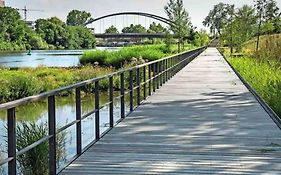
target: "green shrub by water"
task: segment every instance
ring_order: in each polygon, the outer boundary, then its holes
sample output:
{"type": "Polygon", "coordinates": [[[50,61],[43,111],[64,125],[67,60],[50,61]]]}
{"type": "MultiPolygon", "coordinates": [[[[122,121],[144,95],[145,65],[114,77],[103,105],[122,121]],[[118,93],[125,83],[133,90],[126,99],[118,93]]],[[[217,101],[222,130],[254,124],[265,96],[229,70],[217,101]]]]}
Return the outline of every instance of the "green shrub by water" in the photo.
{"type": "MultiPolygon", "coordinates": [[[[78,68],[49,68],[45,67],[33,68],[25,68],[12,70],[8,69],[0,69],[0,103],[11,101],[25,97],[48,91],[69,85],[100,76],[111,73],[116,70],[112,68],[95,67],[89,66],[78,68]]],[[[107,90],[109,84],[107,79],[100,82],[100,90],[107,90]]],[[[117,90],[119,87],[119,79],[115,77],[114,82],[114,86],[117,90]]],[[[59,95],[70,95],[73,91],[66,91],[59,95]]],[[[89,92],[93,91],[93,86],[86,90],[83,92],[89,92]]]]}
{"type": "MultiPolygon", "coordinates": [[[[177,48],[175,45],[171,46],[172,47],[168,49],[165,45],[161,44],[157,44],[159,45],[148,45],[134,46],[121,48],[120,50],[116,51],[101,51],[97,50],[87,51],[84,52],[80,59],[80,63],[83,65],[90,64],[97,64],[101,66],[111,66],[117,68],[121,68],[124,64],[129,63],[135,60],[136,59],[142,59],[145,61],[153,61],[175,53],[177,52],[177,48]]],[[[194,46],[187,44],[185,48],[185,50],[190,50],[188,49],[194,48],[194,46]]]]}
{"type": "Polygon", "coordinates": [[[281,68],[277,65],[280,65],[280,63],[272,61],[264,61],[264,59],[260,60],[258,60],[254,58],[245,57],[241,58],[236,58],[230,57],[232,58],[228,58],[228,59],[233,66],[243,77],[257,92],[269,105],[281,118],[281,68]]]}

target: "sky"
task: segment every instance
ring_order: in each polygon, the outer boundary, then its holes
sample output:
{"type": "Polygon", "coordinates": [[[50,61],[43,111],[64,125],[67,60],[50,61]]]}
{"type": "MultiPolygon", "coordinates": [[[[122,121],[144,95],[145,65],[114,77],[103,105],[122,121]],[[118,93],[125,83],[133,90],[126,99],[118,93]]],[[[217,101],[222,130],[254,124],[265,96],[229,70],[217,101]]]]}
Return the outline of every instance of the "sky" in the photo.
{"type": "MultiPolygon", "coordinates": [[[[120,12],[126,12],[130,11],[139,12],[144,12],[153,14],[158,15],[163,17],[167,17],[164,11],[164,6],[167,4],[168,0],[6,0],[6,6],[9,6],[17,8],[23,8],[25,5],[29,9],[43,10],[43,12],[38,12],[32,11],[28,12],[27,16],[28,20],[35,20],[39,18],[48,18],[53,16],[57,16],[65,22],[68,12],[74,9],[83,10],[90,12],[94,18],[97,18],[109,14],[120,12]]],[[[191,19],[192,24],[199,29],[204,28],[202,22],[214,5],[220,2],[234,4],[238,7],[245,5],[243,4],[253,5],[253,0],[183,0],[185,7],[187,10],[191,19]]],[[[95,23],[90,26],[96,29],[97,33],[101,32],[105,29],[112,25],[116,24],[118,29],[120,29],[132,23],[140,23],[145,26],[148,27],[150,23],[155,21],[144,17],[128,16],[120,16],[106,19],[95,23]]],[[[277,0],[278,5],[281,10],[281,0],[277,0]]]]}

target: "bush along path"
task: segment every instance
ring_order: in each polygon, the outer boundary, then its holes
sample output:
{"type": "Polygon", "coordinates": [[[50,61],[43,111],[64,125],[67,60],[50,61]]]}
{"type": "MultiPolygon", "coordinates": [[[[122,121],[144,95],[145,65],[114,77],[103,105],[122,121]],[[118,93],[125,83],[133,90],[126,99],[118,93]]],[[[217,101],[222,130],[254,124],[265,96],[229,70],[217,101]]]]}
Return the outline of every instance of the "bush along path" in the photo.
{"type": "MultiPolygon", "coordinates": [[[[121,48],[120,50],[116,51],[108,51],[106,50],[102,51],[98,50],[86,51],[83,54],[80,59],[80,63],[83,65],[91,64],[94,65],[107,66],[111,66],[116,68],[120,68],[127,63],[144,62],[152,61],[177,53],[177,46],[173,45],[169,47],[163,44],[159,44],[157,45],[148,45],[134,46],[121,48]]],[[[189,44],[185,46],[185,50],[189,50],[195,48],[194,46],[189,44]]]]}

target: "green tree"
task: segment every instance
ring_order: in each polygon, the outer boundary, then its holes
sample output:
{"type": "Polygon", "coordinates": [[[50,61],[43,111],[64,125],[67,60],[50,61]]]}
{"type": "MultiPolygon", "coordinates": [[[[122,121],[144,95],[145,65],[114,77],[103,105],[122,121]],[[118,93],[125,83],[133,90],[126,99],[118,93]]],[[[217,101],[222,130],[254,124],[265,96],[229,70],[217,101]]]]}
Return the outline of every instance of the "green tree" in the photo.
{"type": "Polygon", "coordinates": [[[49,44],[59,49],[62,49],[67,47],[67,42],[69,35],[69,34],[66,28],[66,24],[62,21],[56,17],[51,17],[53,18],[45,19],[40,19],[36,21],[36,32],[49,44]]]}
{"type": "Polygon", "coordinates": [[[21,20],[20,15],[17,10],[9,7],[0,7],[0,50],[25,50],[27,47],[33,49],[44,49],[48,47],[46,43],[43,39],[27,26],[25,22],[21,20]]]}
{"type": "Polygon", "coordinates": [[[218,3],[220,4],[215,5],[213,9],[209,12],[208,16],[204,19],[203,24],[204,26],[209,27],[211,32],[214,36],[216,33],[217,32],[220,36],[222,30],[228,23],[231,16],[231,12],[232,8],[231,5],[222,3],[218,3]]]}
{"type": "Polygon", "coordinates": [[[114,26],[113,25],[111,26],[105,30],[105,33],[118,34],[119,33],[118,29],[114,26]]]}
{"type": "MultiPolygon", "coordinates": [[[[175,35],[179,40],[179,45],[182,44],[182,47],[184,47],[184,39],[188,37],[189,31],[191,27],[191,23],[190,21],[188,12],[185,9],[182,0],[170,0],[164,8],[166,13],[169,18],[175,25],[170,26],[170,29],[175,35]]],[[[179,46],[179,51],[180,51],[180,47],[179,46]]]]}
{"type": "Polygon", "coordinates": [[[256,27],[257,19],[255,15],[255,11],[252,7],[245,5],[242,8],[238,9],[236,13],[234,13],[234,17],[232,21],[226,26],[225,27],[222,32],[221,39],[226,45],[230,46],[235,47],[237,51],[241,51],[241,44],[250,39],[254,36],[256,29],[256,27]]]}
{"type": "Polygon", "coordinates": [[[147,32],[146,28],[139,24],[135,25],[131,24],[130,26],[126,27],[125,26],[122,30],[122,33],[145,33],[147,32]]]}
{"type": "Polygon", "coordinates": [[[277,5],[277,2],[274,0],[268,0],[265,7],[265,14],[264,19],[265,23],[267,23],[263,28],[262,26],[263,30],[266,26],[268,28],[269,26],[269,31],[266,32],[268,33],[274,33],[281,32],[279,26],[281,25],[280,21],[280,17],[281,13],[280,14],[280,9],[277,5]],[[271,27],[272,26],[274,27],[271,27]]]}
{"type": "Polygon", "coordinates": [[[255,4],[255,7],[257,11],[257,16],[259,21],[258,26],[257,36],[256,51],[258,51],[259,47],[260,36],[261,34],[261,30],[263,19],[265,15],[265,10],[267,2],[267,0],[254,0],[255,4]]]}
{"type": "Polygon", "coordinates": [[[205,30],[201,30],[200,32],[196,32],[195,37],[193,44],[196,46],[201,47],[207,45],[210,41],[210,40],[209,36],[205,30]]]}
{"type": "Polygon", "coordinates": [[[149,29],[146,31],[149,33],[166,33],[167,31],[168,30],[159,23],[160,24],[156,24],[154,21],[151,25],[150,23],[149,29]]]}
{"type": "Polygon", "coordinates": [[[67,22],[66,20],[67,25],[74,26],[83,26],[88,22],[91,20],[92,20],[91,14],[85,11],[73,10],[70,12],[69,13],[67,17],[67,22]]]}
{"type": "Polygon", "coordinates": [[[94,36],[90,30],[82,26],[69,26],[68,25],[67,30],[69,34],[67,46],[68,49],[73,49],[90,48],[94,48],[95,46],[95,41],[96,43],[94,36]]]}

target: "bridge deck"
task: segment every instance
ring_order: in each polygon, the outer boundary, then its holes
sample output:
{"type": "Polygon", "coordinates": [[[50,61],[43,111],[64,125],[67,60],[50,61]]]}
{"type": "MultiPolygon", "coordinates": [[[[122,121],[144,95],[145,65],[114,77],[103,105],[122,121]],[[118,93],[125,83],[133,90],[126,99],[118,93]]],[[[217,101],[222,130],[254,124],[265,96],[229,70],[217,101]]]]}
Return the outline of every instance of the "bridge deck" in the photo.
{"type": "Polygon", "coordinates": [[[162,174],[280,174],[281,166],[281,145],[280,130],[238,78],[215,48],[209,48],[162,87],[142,105],[102,139],[68,167],[60,174],[162,174]]]}

